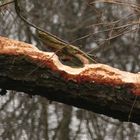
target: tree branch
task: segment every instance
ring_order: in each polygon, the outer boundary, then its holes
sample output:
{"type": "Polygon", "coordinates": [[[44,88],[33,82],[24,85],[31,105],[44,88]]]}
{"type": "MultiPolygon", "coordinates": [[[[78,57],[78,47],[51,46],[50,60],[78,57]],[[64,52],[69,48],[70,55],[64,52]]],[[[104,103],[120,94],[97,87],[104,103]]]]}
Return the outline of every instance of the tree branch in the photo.
{"type": "Polygon", "coordinates": [[[136,73],[136,74],[119,70],[103,64],[93,64],[87,65],[82,68],[73,68],[62,64],[54,53],[39,51],[35,46],[22,42],[17,41],[2,37],[0,37],[0,88],[25,92],[30,95],[39,95],[45,97],[50,100],[56,101],[71,105],[89,110],[98,113],[103,114],[125,121],[129,120],[136,123],[140,124],[140,74],[136,73]]]}

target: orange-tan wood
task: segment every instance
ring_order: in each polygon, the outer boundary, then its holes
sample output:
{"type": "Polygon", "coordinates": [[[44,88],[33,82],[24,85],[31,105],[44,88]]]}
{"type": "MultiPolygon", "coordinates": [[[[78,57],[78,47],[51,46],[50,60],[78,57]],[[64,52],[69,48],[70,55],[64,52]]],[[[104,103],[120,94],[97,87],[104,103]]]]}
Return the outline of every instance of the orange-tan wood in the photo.
{"type": "Polygon", "coordinates": [[[114,117],[123,120],[127,121],[128,115],[133,104],[135,96],[138,96],[136,103],[133,110],[133,114],[130,119],[130,121],[140,123],[140,102],[140,73],[132,73],[120,70],[104,64],[88,64],[81,68],[74,68],[62,64],[56,54],[52,52],[45,52],[41,51],[34,46],[23,42],[17,41],[3,37],[0,37],[0,88],[10,89],[19,91],[23,91],[29,94],[34,95],[40,95],[49,99],[61,102],[79,107],[99,113],[114,117]]]}

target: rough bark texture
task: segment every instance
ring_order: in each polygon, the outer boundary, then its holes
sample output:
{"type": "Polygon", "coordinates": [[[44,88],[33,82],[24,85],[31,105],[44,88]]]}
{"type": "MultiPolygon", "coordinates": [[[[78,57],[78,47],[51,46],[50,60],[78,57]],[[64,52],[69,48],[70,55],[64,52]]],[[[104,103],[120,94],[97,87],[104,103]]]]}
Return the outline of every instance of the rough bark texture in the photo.
{"type": "Polygon", "coordinates": [[[30,95],[39,95],[47,98],[47,99],[56,101],[71,105],[93,111],[94,112],[107,115],[112,117],[117,118],[123,121],[127,121],[129,116],[130,121],[135,122],[140,124],[140,74],[136,74],[122,71],[103,64],[93,64],[87,65],[82,68],[73,68],[62,64],[54,53],[39,51],[35,46],[21,42],[1,37],[0,36],[0,88],[8,89],[11,90],[22,91],[30,95]],[[131,111],[132,105],[133,109],[131,111]]]}

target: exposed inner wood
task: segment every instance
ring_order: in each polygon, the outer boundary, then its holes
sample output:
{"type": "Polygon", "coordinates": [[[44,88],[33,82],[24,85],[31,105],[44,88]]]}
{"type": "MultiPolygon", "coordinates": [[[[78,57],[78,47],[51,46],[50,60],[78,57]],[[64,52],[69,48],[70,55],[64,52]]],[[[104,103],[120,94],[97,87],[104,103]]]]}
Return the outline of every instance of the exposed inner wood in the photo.
{"type": "Polygon", "coordinates": [[[0,54],[15,55],[22,55],[27,58],[33,63],[37,64],[40,67],[49,67],[52,71],[60,73],[62,77],[66,80],[72,80],[79,83],[89,82],[92,83],[99,83],[116,86],[127,85],[132,88],[131,89],[132,93],[137,94],[135,95],[140,95],[140,73],[133,73],[122,71],[120,70],[104,64],[88,64],[86,65],[82,68],[73,68],[69,66],[64,65],[59,61],[58,57],[54,53],[46,52],[41,51],[34,46],[26,43],[13,40],[2,37],[0,37],[0,54]]]}
{"type": "Polygon", "coordinates": [[[107,115],[127,122],[130,111],[137,94],[137,99],[133,109],[130,121],[135,122],[140,124],[140,73],[132,73],[120,70],[104,64],[88,64],[80,68],[73,68],[69,66],[63,65],[59,60],[58,56],[51,52],[45,52],[41,51],[34,46],[23,42],[17,41],[3,37],[0,37],[0,88],[25,92],[30,95],[39,95],[48,99],[60,102],[82,108],[98,113],[107,115]]]}

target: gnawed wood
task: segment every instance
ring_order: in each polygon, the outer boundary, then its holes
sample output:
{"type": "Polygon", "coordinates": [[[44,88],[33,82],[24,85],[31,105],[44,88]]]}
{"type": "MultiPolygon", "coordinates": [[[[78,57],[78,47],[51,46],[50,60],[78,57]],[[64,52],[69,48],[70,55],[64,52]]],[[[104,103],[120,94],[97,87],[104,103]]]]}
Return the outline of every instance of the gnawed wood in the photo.
{"type": "MultiPolygon", "coordinates": [[[[58,57],[54,53],[41,51],[34,46],[26,43],[9,39],[0,36],[0,88],[13,89],[19,91],[23,91],[29,94],[34,95],[40,95],[46,97],[51,100],[59,101],[68,104],[73,105],[110,116],[112,116],[121,120],[127,120],[129,112],[134,100],[135,95],[140,96],[140,73],[135,73],[125,72],[107,65],[101,64],[88,64],[82,68],[73,68],[69,66],[64,65],[60,62],[58,57]]],[[[139,100],[140,102],[140,97],[138,97],[135,105],[133,111],[133,116],[131,116],[131,121],[135,122],[140,123],[140,107],[139,100]]]]}
{"type": "Polygon", "coordinates": [[[54,53],[46,52],[41,51],[34,46],[26,43],[13,40],[2,37],[0,37],[0,54],[21,56],[29,59],[30,62],[34,63],[40,67],[47,67],[51,69],[53,71],[59,73],[66,81],[71,80],[79,83],[83,83],[87,82],[92,83],[96,83],[114,86],[121,86],[121,85],[130,87],[132,88],[128,88],[135,94],[140,95],[140,73],[136,73],[136,74],[119,70],[110,66],[102,64],[87,64],[85,67],[81,68],[73,68],[62,64],[54,53]]]}

